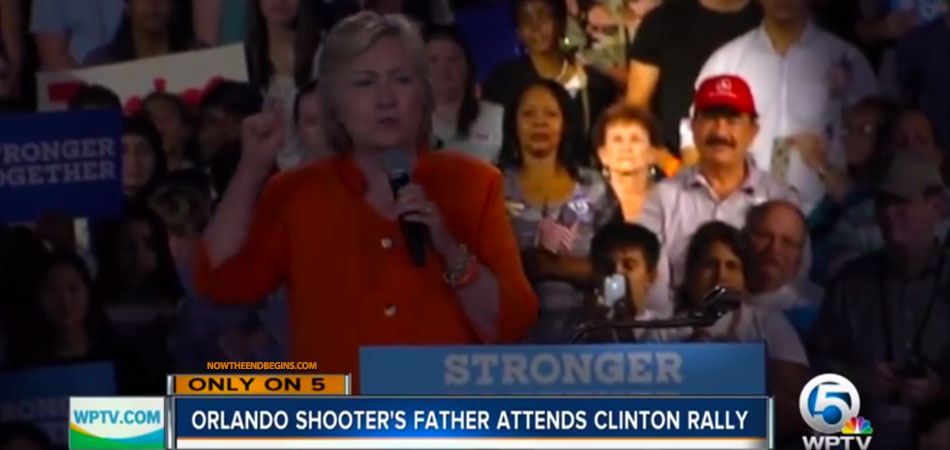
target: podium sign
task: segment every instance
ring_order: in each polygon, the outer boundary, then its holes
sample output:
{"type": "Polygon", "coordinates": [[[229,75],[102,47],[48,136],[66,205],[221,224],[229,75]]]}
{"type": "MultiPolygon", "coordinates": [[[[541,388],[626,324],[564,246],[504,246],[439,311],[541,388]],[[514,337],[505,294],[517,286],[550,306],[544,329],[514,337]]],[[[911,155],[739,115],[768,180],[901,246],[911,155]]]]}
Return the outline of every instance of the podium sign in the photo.
{"type": "Polygon", "coordinates": [[[507,346],[453,346],[435,347],[401,346],[362,347],[360,357],[360,394],[365,395],[725,395],[734,396],[766,394],[765,376],[766,360],[764,343],[700,343],[692,344],[521,345],[507,346]]]}

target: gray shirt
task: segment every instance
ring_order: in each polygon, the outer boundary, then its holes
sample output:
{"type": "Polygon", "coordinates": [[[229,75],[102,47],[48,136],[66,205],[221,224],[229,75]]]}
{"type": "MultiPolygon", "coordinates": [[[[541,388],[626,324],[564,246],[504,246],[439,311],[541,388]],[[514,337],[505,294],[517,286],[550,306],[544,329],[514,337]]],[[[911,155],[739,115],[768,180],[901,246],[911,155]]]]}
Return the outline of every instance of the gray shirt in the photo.
{"type": "MultiPolygon", "coordinates": [[[[722,221],[741,229],[744,225],[747,212],[753,206],[775,199],[786,199],[798,205],[797,195],[789,188],[770,175],[748,164],[747,177],[740,188],[725,198],[719,198],[697,166],[682,170],[677,176],[659,183],[651,194],[636,221],[656,233],[662,245],[662,256],[658,271],[658,277],[652,297],[656,296],[669,298],[671,287],[679,286],[683,279],[686,253],[692,235],[700,226],[710,221],[722,221]]],[[[651,298],[650,304],[656,308],[660,299],[651,298]]]]}

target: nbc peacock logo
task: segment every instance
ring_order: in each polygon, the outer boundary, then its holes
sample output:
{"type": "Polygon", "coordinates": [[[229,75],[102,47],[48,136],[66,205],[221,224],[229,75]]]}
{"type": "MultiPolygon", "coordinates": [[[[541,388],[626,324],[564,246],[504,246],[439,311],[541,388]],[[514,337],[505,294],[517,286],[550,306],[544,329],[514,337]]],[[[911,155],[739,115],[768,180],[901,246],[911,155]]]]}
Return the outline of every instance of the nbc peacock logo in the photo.
{"type": "Polygon", "coordinates": [[[104,450],[119,449],[140,450],[165,449],[165,429],[164,416],[165,400],[161,397],[74,397],[70,399],[69,446],[70,450],[104,450]]]}
{"type": "Polygon", "coordinates": [[[860,416],[858,417],[853,417],[847,421],[841,431],[842,434],[849,435],[869,435],[873,433],[870,421],[860,416]]]}

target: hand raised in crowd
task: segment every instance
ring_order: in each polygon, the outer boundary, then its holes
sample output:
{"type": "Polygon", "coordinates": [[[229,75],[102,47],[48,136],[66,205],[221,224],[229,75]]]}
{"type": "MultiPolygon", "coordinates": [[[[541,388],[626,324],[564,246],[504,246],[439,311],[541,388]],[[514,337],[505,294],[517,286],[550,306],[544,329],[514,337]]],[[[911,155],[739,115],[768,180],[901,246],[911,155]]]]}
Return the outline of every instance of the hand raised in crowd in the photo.
{"type": "Polygon", "coordinates": [[[924,377],[903,380],[899,381],[897,387],[901,399],[910,404],[918,406],[925,405],[935,400],[940,392],[941,383],[939,375],[930,367],[926,367],[924,373],[924,377]]]}
{"type": "Polygon", "coordinates": [[[817,133],[805,132],[791,136],[786,140],[789,146],[799,151],[805,164],[814,171],[821,172],[827,170],[828,164],[827,155],[827,151],[829,144],[827,139],[824,135],[817,133]]]}
{"type": "Polygon", "coordinates": [[[455,261],[461,252],[460,247],[445,225],[440,211],[436,204],[428,200],[422,187],[417,184],[410,184],[400,189],[396,203],[396,212],[398,217],[403,217],[408,221],[422,223],[428,226],[432,244],[435,250],[447,260],[455,261]]]}
{"type": "Polygon", "coordinates": [[[276,161],[277,155],[284,142],[284,121],[283,114],[275,109],[269,109],[249,117],[242,123],[242,162],[256,168],[270,170],[276,161]]]}

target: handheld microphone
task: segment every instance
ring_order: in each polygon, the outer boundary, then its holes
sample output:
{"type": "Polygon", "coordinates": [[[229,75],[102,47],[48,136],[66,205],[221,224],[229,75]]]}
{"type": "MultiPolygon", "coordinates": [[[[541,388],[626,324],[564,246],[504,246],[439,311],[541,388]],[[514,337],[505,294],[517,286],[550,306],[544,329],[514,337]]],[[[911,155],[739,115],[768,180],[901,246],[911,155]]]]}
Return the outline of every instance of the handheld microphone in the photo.
{"type": "MultiPolygon", "coordinates": [[[[391,148],[383,151],[383,161],[394,197],[397,197],[400,190],[411,183],[409,154],[405,149],[391,148]]],[[[426,265],[426,245],[429,234],[428,226],[422,223],[407,221],[402,215],[399,221],[405,243],[411,260],[414,266],[419,267],[426,265]]]]}

